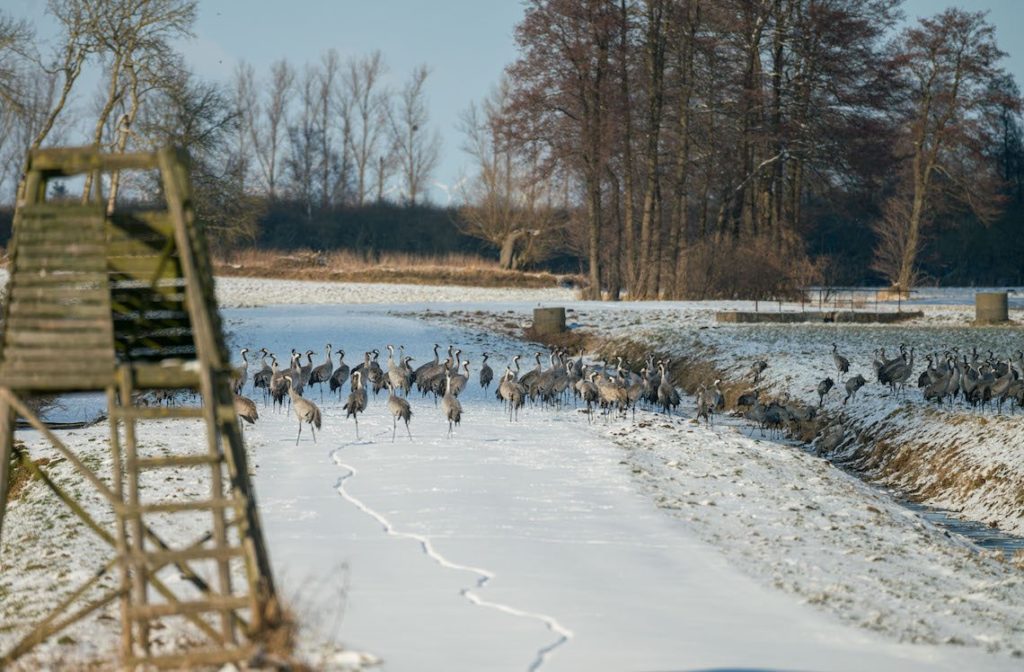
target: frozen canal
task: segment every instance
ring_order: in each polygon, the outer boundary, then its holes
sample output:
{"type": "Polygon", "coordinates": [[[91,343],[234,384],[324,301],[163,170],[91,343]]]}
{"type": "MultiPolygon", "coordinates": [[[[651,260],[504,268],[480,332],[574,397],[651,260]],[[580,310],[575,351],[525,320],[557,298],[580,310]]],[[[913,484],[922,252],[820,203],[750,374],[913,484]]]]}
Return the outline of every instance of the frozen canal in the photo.
{"type": "MultiPolygon", "coordinates": [[[[344,349],[350,367],[369,349],[391,344],[403,344],[423,364],[435,343],[455,343],[474,364],[461,428],[448,440],[446,422],[432,400],[413,393],[412,442],[402,432],[391,442],[392,422],[380,395],[360,419],[360,441],[337,399],[325,394],[323,431],[315,445],[306,430],[296,447],[294,417],[261,408],[261,421],[245,433],[256,469],[256,488],[278,579],[311,636],[333,639],[381,658],[383,670],[663,670],[674,669],[857,670],[1019,669],[1019,661],[975,647],[904,643],[841,620],[754,579],[730,561],[728,550],[705,543],[677,518],[667,514],[639,484],[619,445],[572,410],[526,409],[519,423],[510,424],[492,394],[481,392],[475,378],[482,349],[500,353],[490,362],[500,376],[507,355],[527,351],[526,345],[388,315],[382,307],[292,306],[224,311],[234,347],[267,348],[281,355],[293,347],[318,350],[313,362],[322,363],[325,342],[344,349]]],[[[315,388],[305,395],[319,404],[315,388]]]]}

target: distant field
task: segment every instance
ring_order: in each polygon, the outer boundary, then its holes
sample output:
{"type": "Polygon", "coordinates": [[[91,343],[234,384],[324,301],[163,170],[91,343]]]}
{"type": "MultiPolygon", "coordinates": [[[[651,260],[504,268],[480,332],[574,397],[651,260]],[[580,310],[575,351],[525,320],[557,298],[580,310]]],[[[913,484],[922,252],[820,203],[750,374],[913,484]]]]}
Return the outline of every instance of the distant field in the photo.
{"type": "Polygon", "coordinates": [[[501,269],[495,261],[474,255],[454,254],[426,256],[397,253],[387,253],[375,258],[344,251],[326,253],[303,251],[286,253],[275,251],[248,250],[215,261],[215,274],[226,276],[253,276],[283,279],[322,280],[345,282],[361,282],[490,287],[543,288],[581,284],[582,277],[574,275],[561,275],[544,272],[513,271],[501,269]]]}

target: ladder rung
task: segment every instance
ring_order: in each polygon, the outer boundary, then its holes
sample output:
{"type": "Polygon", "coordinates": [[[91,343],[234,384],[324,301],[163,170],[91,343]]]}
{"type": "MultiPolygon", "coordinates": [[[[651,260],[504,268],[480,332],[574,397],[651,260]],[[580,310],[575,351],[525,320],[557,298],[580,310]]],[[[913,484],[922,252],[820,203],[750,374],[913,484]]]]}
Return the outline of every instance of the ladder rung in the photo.
{"type": "MultiPolygon", "coordinates": [[[[191,511],[201,511],[232,508],[236,505],[236,499],[219,498],[218,499],[196,500],[172,502],[162,502],[134,505],[126,504],[116,507],[124,516],[131,516],[147,513],[169,513],[191,511]]],[[[237,500],[237,505],[242,506],[241,500],[237,500]]]]}
{"type": "Polygon", "coordinates": [[[184,602],[139,605],[129,607],[129,618],[137,620],[147,620],[167,616],[181,615],[240,609],[249,607],[251,603],[249,597],[225,596],[212,596],[203,600],[184,602]]]}
{"type": "Polygon", "coordinates": [[[137,667],[155,667],[159,669],[191,669],[198,665],[217,665],[248,660],[254,654],[256,647],[249,645],[239,647],[202,650],[190,650],[185,653],[162,655],[156,655],[148,657],[133,657],[125,661],[125,665],[130,669],[137,667]]]}
{"type": "Polygon", "coordinates": [[[199,418],[203,417],[203,409],[198,407],[164,407],[122,407],[114,409],[112,415],[117,418],[130,419],[153,419],[176,418],[199,418]]]}
{"type": "Polygon", "coordinates": [[[212,456],[208,454],[200,454],[198,455],[191,455],[169,456],[150,458],[140,458],[136,460],[137,467],[143,469],[181,467],[211,465],[219,463],[223,461],[222,456],[212,456]]]}

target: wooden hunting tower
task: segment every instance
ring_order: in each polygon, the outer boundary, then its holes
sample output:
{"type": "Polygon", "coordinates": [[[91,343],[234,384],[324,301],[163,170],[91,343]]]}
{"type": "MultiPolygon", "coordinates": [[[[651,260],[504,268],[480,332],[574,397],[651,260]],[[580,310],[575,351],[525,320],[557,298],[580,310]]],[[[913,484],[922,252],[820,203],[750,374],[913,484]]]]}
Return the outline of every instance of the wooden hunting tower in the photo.
{"type": "Polygon", "coordinates": [[[126,668],[175,668],[243,660],[252,655],[279,619],[271,572],[230,387],[230,370],[215,300],[211,266],[202,225],[193,216],[188,158],[183,152],[168,148],[151,153],[105,154],[94,148],[39,150],[31,154],[24,195],[15,216],[0,352],[0,531],[7,502],[8,468],[16,460],[41,480],[113,551],[109,562],[88,581],[61,596],[61,603],[0,658],[0,669],[52,635],[111,603],[119,601],[122,627],[121,664],[126,668]],[[105,393],[110,429],[111,467],[95,471],[41,421],[26,402],[28,395],[86,391],[105,393]],[[18,416],[40,432],[102,497],[112,516],[90,514],[12,442],[18,416]],[[167,208],[109,212],[100,190],[103,174],[149,170],[167,208]],[[175,469],[192,482],[210,481],[199,498],[156,501],[146,497],[147,481],[164,478],[175,469]],[[87,174],[95,188],[90,202],[45,202],[48,179],[87,174]],[[152,423],[161,423],[162,432],[172,417],[196,438],[184,455],[152,448],[152,423]],[[199,405],[147,406],[140,401],[143,390],[190,390],[198,394],[199,405]],[[180,651],[153,636],[172,622],[190,646],[180,651]],[[188,528],[205,532],[185,540],[174,516],[192,516],[188,528]],[[102,578],[114,566],[120,569],[113,582],[102,578]]]}

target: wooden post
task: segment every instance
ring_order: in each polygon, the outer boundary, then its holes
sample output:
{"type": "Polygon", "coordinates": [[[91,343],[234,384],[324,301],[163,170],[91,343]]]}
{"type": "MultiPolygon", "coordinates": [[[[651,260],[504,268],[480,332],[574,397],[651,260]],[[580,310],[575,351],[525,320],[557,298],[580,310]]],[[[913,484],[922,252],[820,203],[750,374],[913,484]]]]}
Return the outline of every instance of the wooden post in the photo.
{"type": "Polygon", "coordinates": [[[554,308],[535,308],[533,318],[533,329],[536,334],[546,335],[562,333],[566,330],[566,315],[564,306],[554,308]]]}
{"type": "Polygon", "coordinates": [[[0,396],[0,540],[2,540],[3,521],[6,509],[12,455],[13,433],[15,418],[12,407],[0,396]]]}

